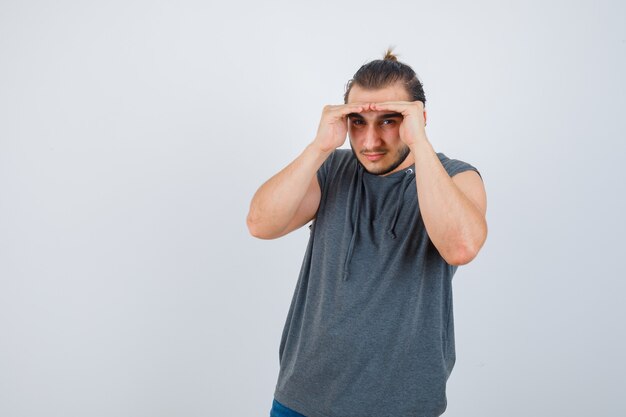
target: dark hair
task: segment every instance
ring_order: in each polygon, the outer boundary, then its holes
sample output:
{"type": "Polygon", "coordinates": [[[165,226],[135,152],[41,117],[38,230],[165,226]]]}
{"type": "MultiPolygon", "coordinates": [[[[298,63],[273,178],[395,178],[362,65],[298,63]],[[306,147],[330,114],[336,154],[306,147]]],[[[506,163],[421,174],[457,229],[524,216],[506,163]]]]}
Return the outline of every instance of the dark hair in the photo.
{"type": "Polygon", "coordinates": [[[344,103],[347,103],[349,92],[354,85],[358,85],[363,88],[372,90],[384,88],[394,83],[399,82],[403,84],[413,101],[419,100],[425,105],[426,101],[422,84],[418,78],[414,70],[408,65],[398,61],[396,56],[392,52],[392,48],[388,48],[382,60],[374,60],[363,65],[354,75],[352,79],[347,82],[344,98],[344,103]]]}

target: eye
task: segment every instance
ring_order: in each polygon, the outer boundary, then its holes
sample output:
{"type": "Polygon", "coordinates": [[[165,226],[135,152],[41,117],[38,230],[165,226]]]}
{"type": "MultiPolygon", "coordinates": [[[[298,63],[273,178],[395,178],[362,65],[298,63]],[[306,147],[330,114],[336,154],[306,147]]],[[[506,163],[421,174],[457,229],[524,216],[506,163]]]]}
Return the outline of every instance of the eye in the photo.
{"type": "Polygon", "coordinates": [[[360,119],[352,119],[352,124],[355,125],[363,125],[364,123],[364,121],[360,119]]]}
{"type": "Polygon", "coordinates": [[[391,125],[395,124],[395,120],[391,119],[386,119],[381,122],[382,125],[391,125]]]}

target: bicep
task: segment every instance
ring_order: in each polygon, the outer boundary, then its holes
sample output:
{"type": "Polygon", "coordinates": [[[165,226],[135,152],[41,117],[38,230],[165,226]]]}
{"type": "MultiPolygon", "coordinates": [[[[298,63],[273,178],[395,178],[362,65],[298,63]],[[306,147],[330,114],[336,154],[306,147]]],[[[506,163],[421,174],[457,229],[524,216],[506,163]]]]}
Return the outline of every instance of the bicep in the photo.
{"type": "Polygon", "coordinates": [[[455,175],[451,178],[455,184],[472,203],[479,209],[480,213],[484,216],[486,215],[487,202],[484,184],[479,174],[475,171],[470,170],[455,175]]]}
{"type": "Polygon", "coordinates": [[[282,231],[281,236],[289,233],[301,227],[310,221],[314,219],[320,204],[321,196],[321,189],[316,175],[314,175],[305,195],[298,208],[294,216],[289,223],[286,228],[282,231]]]}

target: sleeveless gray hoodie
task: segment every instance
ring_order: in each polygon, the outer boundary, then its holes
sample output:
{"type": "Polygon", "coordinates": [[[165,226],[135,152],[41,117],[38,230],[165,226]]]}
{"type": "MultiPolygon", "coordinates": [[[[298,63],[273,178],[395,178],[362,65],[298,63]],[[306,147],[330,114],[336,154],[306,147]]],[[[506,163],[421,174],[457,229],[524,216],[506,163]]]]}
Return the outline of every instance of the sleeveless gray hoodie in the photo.
{"type": "MultiPolygon", "coordinates": [[[[386,176],[373,175],[366,172],[349,149],[335,150],[319,169],[317,176],[322,192],[318,213],[310,228],[310,237],[283,331],[279,351],[280,372],[273,397],[282,404],[308,417],[432,417],[441,415],[446,409],[445,386],[455,362],[455,355],[451,280],[458,267],[447,264],[428,237],[419,211],[414,166],[386,176]]],[[[438,154],[440,160],[450,177],[467,170],[479,171],[470,164],[438,154]]]]}

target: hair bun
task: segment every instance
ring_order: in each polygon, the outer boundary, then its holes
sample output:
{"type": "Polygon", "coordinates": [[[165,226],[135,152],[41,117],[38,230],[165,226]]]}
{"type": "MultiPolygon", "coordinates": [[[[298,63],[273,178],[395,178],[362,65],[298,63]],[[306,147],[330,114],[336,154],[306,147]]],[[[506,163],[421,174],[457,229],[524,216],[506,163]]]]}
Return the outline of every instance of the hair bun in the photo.
{"type": "Polygon", "coordinates": [[[388,48],[383,59],[383,60],[387,60],[391,61],[396,62],[398,61],[397,57],[393,53],[393,48],[391,47],[389,48],[388,48]]]}

